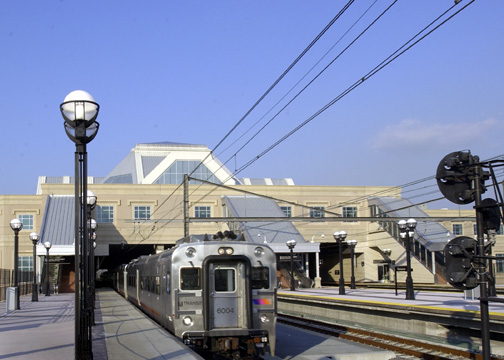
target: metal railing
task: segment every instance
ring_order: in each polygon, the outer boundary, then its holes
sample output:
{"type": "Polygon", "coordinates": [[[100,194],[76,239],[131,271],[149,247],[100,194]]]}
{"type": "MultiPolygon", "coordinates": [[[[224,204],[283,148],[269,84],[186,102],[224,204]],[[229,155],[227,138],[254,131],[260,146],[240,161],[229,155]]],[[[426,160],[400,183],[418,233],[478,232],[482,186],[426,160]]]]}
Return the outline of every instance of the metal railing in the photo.
{"type": "MultiPolygon", "coordinates": [[[[6,296],[7,288],[14,286],[14,274],[13,270],[9,269],[0,269],[0,301],[6,301],[6,296]]],[[[19,295],[26,295],[32,293],[33,275],[33,271],[19,271],[18,275],[19,295]]]]}

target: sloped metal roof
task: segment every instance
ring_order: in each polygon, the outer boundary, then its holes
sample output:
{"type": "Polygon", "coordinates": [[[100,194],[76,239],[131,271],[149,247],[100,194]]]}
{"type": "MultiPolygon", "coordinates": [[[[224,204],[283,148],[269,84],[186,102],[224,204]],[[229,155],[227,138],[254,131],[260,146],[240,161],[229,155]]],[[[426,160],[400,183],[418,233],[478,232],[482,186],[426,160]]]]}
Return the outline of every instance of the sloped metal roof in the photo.
{"type": "Polygon", "coordinates": [[[319,252],[319,244],[307,242],[294,225],[288,219],[275,201],[270,199],[254,196],[223,196],[223,202],[227,207],[231,216],[242,217],[284,217],[287,221],[273,222],[243,222],[239,225],[249,240],[253,242],[262,244],[267,243],[276,252],[289,252],[286,242],[293,239],[297,242],[295,252],[319,252]]]}
{"type": "Polygon", "coordinates": [[[74,244],[74,226],[75,208],[74,196],[62,195],[50,195],[47,200],[46,207],[40,233],[40,241],[42,244],[46,241],[50,241],[53,247],[63,245],[65,246],[74,244]]]}
{"type": "MultiPolygon", "coordinates": [[[[444,248],[447,242],[455,237],[451,232],[438,222],[424,222],[418,221],[415,231],[415,239],[431,251],[442,251],[444,248]]],[[[369,203],[372,204],[377,205],[390,216],[403,217],[404,219],[420,217],[429,217],[420,207],[414,205],[408,200],[404,198],[386,197],[377,197],[375,198],[369,199],[369,203]]]]}

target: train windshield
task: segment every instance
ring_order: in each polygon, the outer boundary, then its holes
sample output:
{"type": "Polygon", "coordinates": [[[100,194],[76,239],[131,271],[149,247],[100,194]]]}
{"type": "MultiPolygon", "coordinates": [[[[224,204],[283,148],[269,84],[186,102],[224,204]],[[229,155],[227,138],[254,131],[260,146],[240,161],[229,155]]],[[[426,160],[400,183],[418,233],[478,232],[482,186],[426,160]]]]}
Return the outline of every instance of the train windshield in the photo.
{"type": "Polygon", "coordinates": [[[269,268],[267,267],[253,267],[252,270],[252,288],[255,289],[267,289],[270,287],[269,282],[269,268]]]}
{"type": "Polygon", "coordinates": [[[180,271],[180,286],[181,290],[201,290],[201,268],[182,268],[180,271]]]}

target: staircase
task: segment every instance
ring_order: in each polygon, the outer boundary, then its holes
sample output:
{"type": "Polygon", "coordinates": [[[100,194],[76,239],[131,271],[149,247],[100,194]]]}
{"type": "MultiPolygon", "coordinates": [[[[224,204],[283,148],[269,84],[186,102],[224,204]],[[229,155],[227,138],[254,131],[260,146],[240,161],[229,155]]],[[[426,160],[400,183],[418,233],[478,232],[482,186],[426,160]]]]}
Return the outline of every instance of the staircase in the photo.
{"type": "MultiPolygon", "coordinates": [[[[290,262],[279,262],[278,265],[279,269],[277,273],[277,279],[281,285],[281,288],[290,289],[292,280],[291,275],[290,262]]],[[[311,288],[314,282],[309,278],[308,278],[298,262],[294,262],[294,288],[311,288]]]]}
{"type": "MultiPolygon", "coordinates": [[[[411,256],[418,260],[422,264],[432,273],[436,284],[446,284],[446,280],[444,275],[445,265],[443,251],[445,246],[448,241],[455,237],[452,233],[438,222],[418,222],[411,250],[411,256]]],[[[385,231],[398,242],[405,247],[404,241],[400,238],[398,226],[396,221],[387,221],[386,217],[401,217],[405,219],[419,217],[427,217],[428,215],[419,207],[414,205],[408,200],[403,198],[385,197],[377,197],[369,200],[372,216],[382,217],[384,220],[378,222],[385,231]]]]}

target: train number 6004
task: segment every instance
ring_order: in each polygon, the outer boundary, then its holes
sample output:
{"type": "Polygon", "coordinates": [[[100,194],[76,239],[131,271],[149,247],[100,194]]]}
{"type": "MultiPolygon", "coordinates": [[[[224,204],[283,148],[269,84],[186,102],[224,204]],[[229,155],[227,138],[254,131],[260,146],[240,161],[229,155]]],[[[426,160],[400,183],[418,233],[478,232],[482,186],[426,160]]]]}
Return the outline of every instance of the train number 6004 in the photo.
{"type": "Polygon", "coordinates": [[[219,314],[223,314],[234,313],[234,308],[217,308],[216,312],[219,314]]]}

